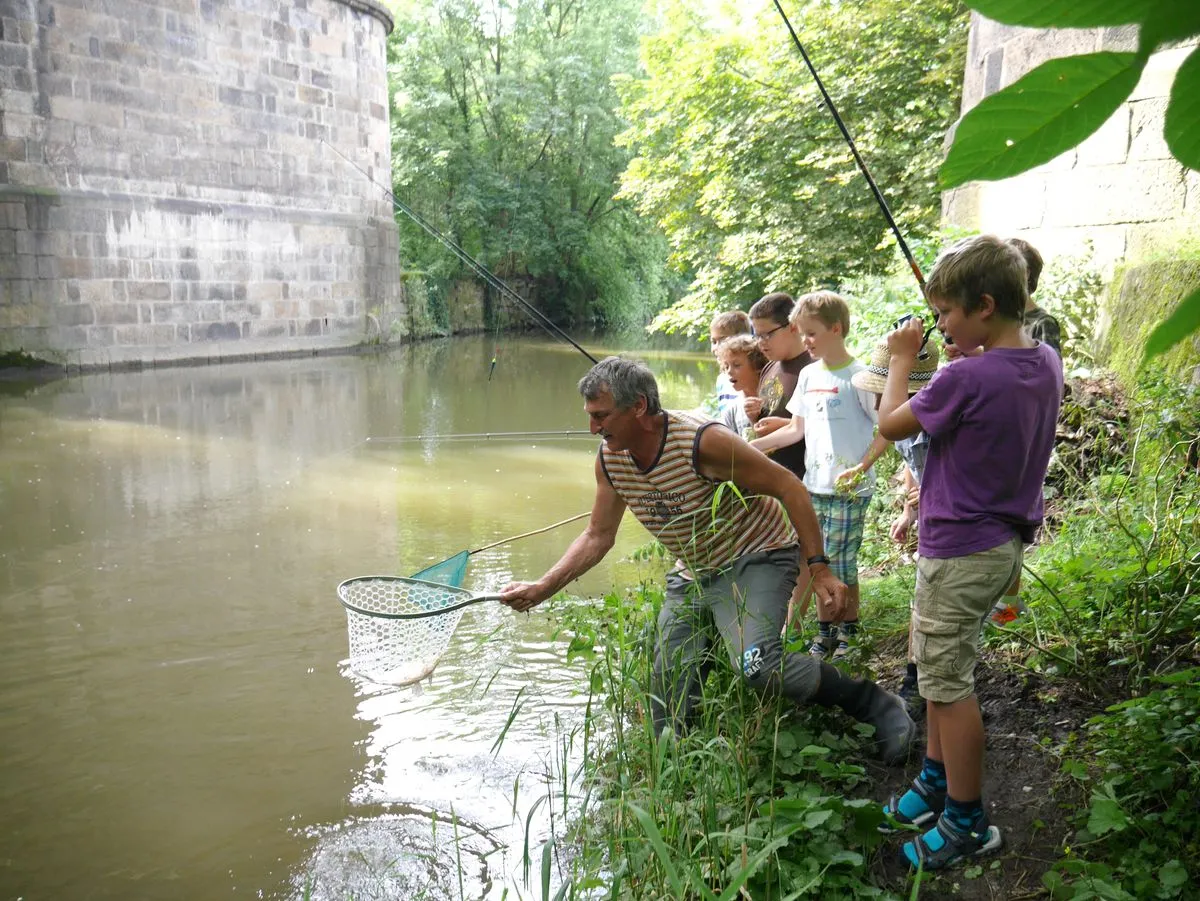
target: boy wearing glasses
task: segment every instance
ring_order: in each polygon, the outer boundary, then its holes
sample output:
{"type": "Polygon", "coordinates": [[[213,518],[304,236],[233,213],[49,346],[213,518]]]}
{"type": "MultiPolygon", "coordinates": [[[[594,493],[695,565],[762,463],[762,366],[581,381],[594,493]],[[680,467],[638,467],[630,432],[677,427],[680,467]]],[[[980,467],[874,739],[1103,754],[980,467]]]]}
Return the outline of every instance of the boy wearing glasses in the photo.
{"type": "MultiPolygon", "coordinates": [[[[797,327],[791,320],[795,300],[786,292],[774,292],[766,295],[752,305],[749,312],[753,335],[768,363],[761,373],[757,397],[747,397],[744,406],[756,436],[766,436],[790,423],[792,417],[787,408],[801,370],[813,361],[797,327]]],[[[808,587],[810,578],[807,566],[802,565],[796,585],[789,603],[785,621],[785,631],[794,619],[804,617],[809,599],[808,587]]],[[[805,446],[802,440],[797,443],[780,447],[770,454],[772,459],[803,480],[805,472],[805,446]]]]}
{"type": "MultiPolygon", "coordinates": [[[[813,361],[797,327],[790,319],[794,304],[793,298],[783,291],[764,295],[750,308],[749,315],[754,337],[768,362],[760,377],[758,397],[746,399],[746,413],[753,424],[757,437],[765,436],[790,423],[792,415],[786,410],[801,370],[813,361]]],[[[778,448],[772,455],[773,460],[803,479],[805,469],[805,444],[801,441],[795,444],[778,448]]]]}
{"type": "Polygon", "coordinates": [[[934,827],[902,847],[912,867],[936,870],[1001,847],[1002,837],[983,809],[982,791],[985,732],[973,684],[980,629],[993,606],[1020,573],[1024,547],[1043,519],[1042,487],[1053,445],[1063,383],[1062,365],[1050,345],[1033,340],[1021,327],[1027,298],[1026,265],[1018,249],[988,234],[959,242],[941,254],[927,281],[927,298],[937,313],[937,327],[965,354],[910,400],[907,387],[922,341],[922,324],[916,319],[888,335],[889,367],[879,411],[880,434],[894,441],[925,431],[931,437],[919,505],[919,558],[912,623],[913,647],[921,694],[927,701],[928,741],[922,770],[907,793],[889,801],[883,811],[897,823],[918,825],[936,820],[934,827]]]}

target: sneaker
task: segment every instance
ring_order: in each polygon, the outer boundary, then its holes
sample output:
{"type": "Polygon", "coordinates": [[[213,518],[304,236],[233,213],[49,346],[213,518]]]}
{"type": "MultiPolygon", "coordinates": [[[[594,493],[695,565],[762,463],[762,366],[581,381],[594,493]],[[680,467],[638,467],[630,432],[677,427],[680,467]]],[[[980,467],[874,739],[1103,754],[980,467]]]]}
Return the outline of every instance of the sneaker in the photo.
{"type": "Polygon", "coordinates": [[[912,869],[922,868],[927,871],[939,870],[978,856],[997,850],[1003,845],[1002,835],[997,827],[990,825],[985,816],[974,830],[965,831],[952,824],[944,813],[938,818],[935,827],[913,841],[906,842],[902,847],[903,857],[912,869]]]}
{"type": "Polygon", "coordinates": [[[996,602],[989,615],[990,622],[995,625],[1004,626],[1013,622],[1026,611],[1026,604],[1018,597],[1012,600],[1006,597],[996,602]]]}
{"type": "Polygon", "coordinates": [[[813,640],[808,650],[808,654],[813,657],[820,660],[826,658],[830,653],[829,643],[832,642],[832,636],[826,636],[818,635],[813,640]]]}
{"type": "Polygon", "coordinates": [[[852,647],[852,641],[854,636],[843,628],[839,628],[837,634],[837,640],[833,651],[832,658],[835,662],[841,660],[848,656],[852,647]]]}

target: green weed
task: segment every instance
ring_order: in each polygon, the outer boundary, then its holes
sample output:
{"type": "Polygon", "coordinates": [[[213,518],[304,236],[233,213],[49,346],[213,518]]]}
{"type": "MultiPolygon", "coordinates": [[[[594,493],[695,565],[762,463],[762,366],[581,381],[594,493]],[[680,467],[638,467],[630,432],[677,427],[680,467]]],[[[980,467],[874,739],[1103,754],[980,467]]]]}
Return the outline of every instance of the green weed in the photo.
{"type": "Polygon", "coordinates": [[[697,724],[683,735],[655,734],[646,710],[650,671],[650,631],[662,602],[661,589],[643,586],[626,598],[608,595],[598,609],[580,607],[568,615],[570,632],[594,643],[593,696],[583,731],[590,751],[584,756],[585,805],[576,812],[573,840],[576,850],[573,884],[606,887],[604,898],[776,899],[814,897],[855,899],[894,897],[870,882],[864,864],[878,844],[879,804],[869,794],[864,768],[858,762],[864,729],[823,710],[796,710],[789,704],[764,701],[743,685],[721,648],[715,653],[702,689],[697,724]]]}
{"type": "Polygon", "coordinates": [[[1089,798],[1088,808],[1080,814],[1075,844],[1061,863],[1042,880],[1054,899],[1092,899],[1195,898],[1195,861],[1200,858],[1200,809],[1195,802],[1200,790],[1200,668],[1192,668],[1154,679],[1155,691],[1114,705],[1088,723],[1088,731],[1063,768],[1089,798]]]}

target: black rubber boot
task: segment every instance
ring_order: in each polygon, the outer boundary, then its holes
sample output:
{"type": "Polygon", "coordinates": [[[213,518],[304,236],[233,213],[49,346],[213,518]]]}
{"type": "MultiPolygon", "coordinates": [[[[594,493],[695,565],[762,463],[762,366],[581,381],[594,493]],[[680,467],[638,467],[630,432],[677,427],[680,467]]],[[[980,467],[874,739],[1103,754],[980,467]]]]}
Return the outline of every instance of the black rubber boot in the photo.
{"type": "Polygon", "coordinates": [[[908,756],[918,729],[907,711],[904,701],[898,696],[882,689],[873,682],[863,679],[850,679],[833,665],[821,663],[821,682],[811,702],[828,707],[839,707],[857,720],[874,726],[877,752],[886,764],[892,765],[903,762],[908,756]]]}

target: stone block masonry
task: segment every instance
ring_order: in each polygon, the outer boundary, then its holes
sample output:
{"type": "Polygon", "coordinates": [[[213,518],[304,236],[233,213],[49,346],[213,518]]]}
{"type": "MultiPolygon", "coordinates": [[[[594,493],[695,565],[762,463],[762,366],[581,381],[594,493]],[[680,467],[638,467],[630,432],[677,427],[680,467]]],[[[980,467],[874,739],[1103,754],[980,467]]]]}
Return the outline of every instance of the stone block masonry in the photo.
{"type": "MultiPolygon", "coordinates": [[[[1122,260],[1140,255],[1150,246],[1170,243],[1200,227],[1200,207],[1190,186],[1193,176],[1168,151],[1162,133],[1167,100],[1176,70],[1195,47],[1171,47],[1152,55],[1135,90],[1102,127],[1081,144],[1043,165],[1003,181],[970,183],[943,194],[943,216],[952,224],[1008,236],[1021,235],[1036,245],[1049,262],[1059,255],[1076,256],[1090,252],[1096,265],[1109,272],[1122,260]]],[[[963,113],[993,93],[1013,83],[1047,59],[1082,53],[1134,50],[1137,43],[1136,28],[1041,30],[1001,25],[973,13],[963,91],[963,113]]]]}
{"type": "Polygon", "coordinates": [[[78,368],[256,357],[349,347],[374,334],[404,335],[406,326],[395,223],[387,195],[333,152],[333,147],[386,186],[391,169],[386,62],[390,15],[376,0],[129,0],[3,0],[0,4],[0,352],[18,350],[78,368]]]}

